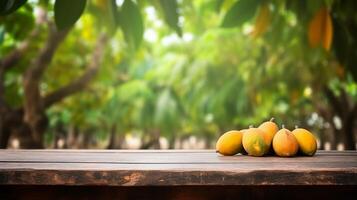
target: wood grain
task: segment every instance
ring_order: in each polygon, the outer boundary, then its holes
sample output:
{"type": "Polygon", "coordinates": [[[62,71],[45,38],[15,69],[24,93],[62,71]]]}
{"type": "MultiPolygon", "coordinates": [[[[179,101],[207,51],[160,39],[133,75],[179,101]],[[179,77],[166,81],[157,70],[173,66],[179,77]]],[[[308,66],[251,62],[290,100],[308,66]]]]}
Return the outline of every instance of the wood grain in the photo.
{"type": "Polygon", "coordinates": [[[342,153],[332,152],[327,154],[319,151],[314,157],[305,157],[283,158],[274,156],[266,157],[253,157],[240,155],[230,156],[221,156],[213,151],[184,151],[180,152],[176,151],[145,151],[147,150],[139,151],[113,151],[109,152],[105,151],[98,151],[94,152],[90,151],[58,151],[34,151],[30,150],[26,151],[8,151],[0,151],[0,162],[39,162],[70,163],[112,163],[153,164],[164,163],[162,164],[173,163],[191,164],[194,163],[200,164],[227,163],[248,162],[277,163],[298,162],[302,163],[307,162],[336,162],[340,163],[349,162],[352,164],[357,164],[357,152],[342,153]]]}
{"type": "Polygon", "coordinates": [[[62,200],[79,200],[98,199],[102,200],[107,199],[111,200],[116,199],[125,200],[142,199],[146,200],[151,199],[155,200],[160,199],[183,200],[194,200],[241,199],[255,200],[264,199],[287,199],[291,200],[312,199],[320,200],[339,199],[339,200],[346,199],[348,200],[355,199],[357,194],[357,186],[280,186],[150,186],[121,187],[95,186],[32,186],[25,186],[14,185],[0,187],[0,199],[6,200],[10,199],[39,200],[53,200],[57,199],[62,200]]]}
{"type": "Polygon", "coordinates": [[[357,151],[329,151],[318,151],[316,156],[287,158],[273,157],[253,157],[240,155],[228,157],[224,157],[217,154],[212,150],[123,150],[114,150],[108,151],[104,150],[0,150],[0,185],[95,185],[118,186],[156,186],[229,185],[337,185],[357,185],[357,151]]]}

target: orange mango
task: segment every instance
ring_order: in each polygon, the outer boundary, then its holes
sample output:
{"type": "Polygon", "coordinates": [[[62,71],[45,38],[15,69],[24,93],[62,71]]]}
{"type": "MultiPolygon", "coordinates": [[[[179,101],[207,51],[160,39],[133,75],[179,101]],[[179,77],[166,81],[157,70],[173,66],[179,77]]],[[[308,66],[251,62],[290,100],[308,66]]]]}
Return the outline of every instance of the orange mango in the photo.
{"type": "Polygon", "coordinates": [[[282,128],[282,129],[278,131],[275,135],[273,139],[273,147],[274,151],[278,156],[287,157],[295,156],[298,151],[299,146],[296,138],[295,137],[288,129],[282,128]]]}
{"type": "Polygon", "coordinates": [[[311,47],[318,47],[320,44],[327,52],[330,48],[332,43],[333,35],[333,26],[331,17],[326,7],[321,7],[315,14],[309,23],[308,32],[308,37],[309,43],[311,47]]]}

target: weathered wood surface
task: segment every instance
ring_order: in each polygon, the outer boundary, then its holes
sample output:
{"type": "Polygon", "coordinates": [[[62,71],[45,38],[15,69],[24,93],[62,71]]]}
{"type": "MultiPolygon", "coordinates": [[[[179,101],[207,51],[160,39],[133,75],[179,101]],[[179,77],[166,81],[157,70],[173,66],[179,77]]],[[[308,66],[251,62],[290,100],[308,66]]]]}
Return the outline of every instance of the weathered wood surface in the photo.
{"type": "Polygon", "coordinates": [[[201,150],[197,151],[189,150],[109,150],[0,150],[0,185],[95,185],[118,186],[163,186],[238,185],[244,186],[261,185],[357,185],[357,151],[320,151],[313,157],[296,157],[292,158],[236,156],[226,157],[220,156],[212,150],[201,150]]]}
{"type": "Polygon", "coordinates": [[[90,199],[111,200],[115,199],[124,200],[167,200],[218,200],[245,200],[274,199],[303,200],[307,199],[322,200],[344,200],[352,200],[356,199],[357,191],[357,186],[343,185],[305,186],[279,186],[266,185],[262,186],[137,186],[133,187],[117,186],[71,186],[23,185],[5,185],[0,187],[0,200],[7,200],[17,199],[32,200],[86,200],[90,199]]]}

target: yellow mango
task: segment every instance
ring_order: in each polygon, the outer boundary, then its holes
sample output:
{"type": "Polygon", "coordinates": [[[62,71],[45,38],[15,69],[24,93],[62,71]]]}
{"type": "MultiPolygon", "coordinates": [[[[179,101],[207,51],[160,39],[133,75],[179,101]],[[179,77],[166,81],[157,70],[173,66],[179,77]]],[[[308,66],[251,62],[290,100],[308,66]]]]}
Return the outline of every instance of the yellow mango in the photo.
{"type": "Polygon", "coordinates": [[[216,152],[226,156],[231,156],[236,154],[242,152],[243,147],[242,146],[242,140],[243,134],[241,131],[233,130],[227,132],[222,135],[221,135],[216,144],[216,152]]]}
{"type": "Polygon", "coordinates": [[[297,128],[291,132],[293,133],[293,134],[297,140],[299,147],[300,152],[305,155],[312,156],[316,153],[317,148],[317,144],[316,139],[312,133],[305,129],[301,128],[297,128]]]}
{"type": "Polygon", "coordinates": [[[250,128],[244,132],[243,139],[242,141],[244,149],[248,154],[248,155],[255,156],[262,156],[268,152],[269,150],[269,144],[268,139],[265,134],[261,129],[255,128],[250,128]]]}
{"type": "Polygon", "coordinates": [[[265,139],[266,137],[269,145],[270,146],[274,136],[278,131],[279,129],[276,123],[274,123],[274,118],[271,118],[271,120],[263,123],[257,128],[262,129],[260,130],[264,131],[265,139]]]}

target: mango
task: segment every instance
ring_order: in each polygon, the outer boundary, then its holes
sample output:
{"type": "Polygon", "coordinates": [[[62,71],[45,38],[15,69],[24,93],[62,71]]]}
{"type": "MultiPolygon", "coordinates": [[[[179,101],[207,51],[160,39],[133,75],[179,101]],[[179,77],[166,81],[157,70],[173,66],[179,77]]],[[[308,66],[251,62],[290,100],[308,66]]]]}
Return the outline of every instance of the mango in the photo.
{"type": "Polygon", "coordinates": [[[276,123],[274,123],[274,118],[271,118],[271,120],[263,123],[258,127],[259,129],[263,130],[266,135],[266,136],[270,142],[271,143],[275,134],[277,133],[279,129],[276,123]]]}
{"type": "Polygon", "coordinates": [[[272,155],[274,152],[271,146],[272,146],[272,141],[274,136],[278,131],[279,129],[277,125],[274,121],[274,118],[271,118],[270,121],[267,121],[261,124],[258,128],[264,131],[265,135],[265,139],[266,137],[269,144],[269,147],[268,154],[272,155]]]}
{"type": "Polygon", "coordinates": [[[226,132],[222,135],[221,135],[216,144],[216,152],[226,156],[231,156],[236,154],[240,152],[242,152],[243,147],[242,146],[242,141],[243,133],[240,131],[234,130],[226,132]]]}
{"type": "Polygon", "coordinates": [[[275,135],[273,139],[273,147],[274,151],[278,156],[287,157],[295,156],[298,151],[299,146],[298,143],[297,139],[295,137],[288,129],[282,128],[282,129],[278,131],[275,135]]]}
{"type": "Polygon", "coordinates": [[[299,146],[299,150],[303,155],[312,156],[316,153],[317,148],[317,144],[316,139],[312,133],[305,129],[301,128],[297,128],[291,132],[294,135],[297,140],[299,146]]]}
{"type": "MultiPolygon", "coordinates": [[[[242,146],[241,151],[237,152],[243,155],[247,155],[248,154],[245,150],[243,146],[242,144],[242,146]]],[[[249,130],[247,129],[243,129],[239,131],[242,132],[244,138],[245,131],[249,130]]]]}
{"type": "Polygon", "coordinates": [[[242,143],[245,150],[248,154],[248,155],[255,156],[262,156],[268,152],[269,150],[269,143],[268,139],[270,138],[267,138],[265,133],[261,129],[255,128],[250,128],[244,132],[242,143]]]}

